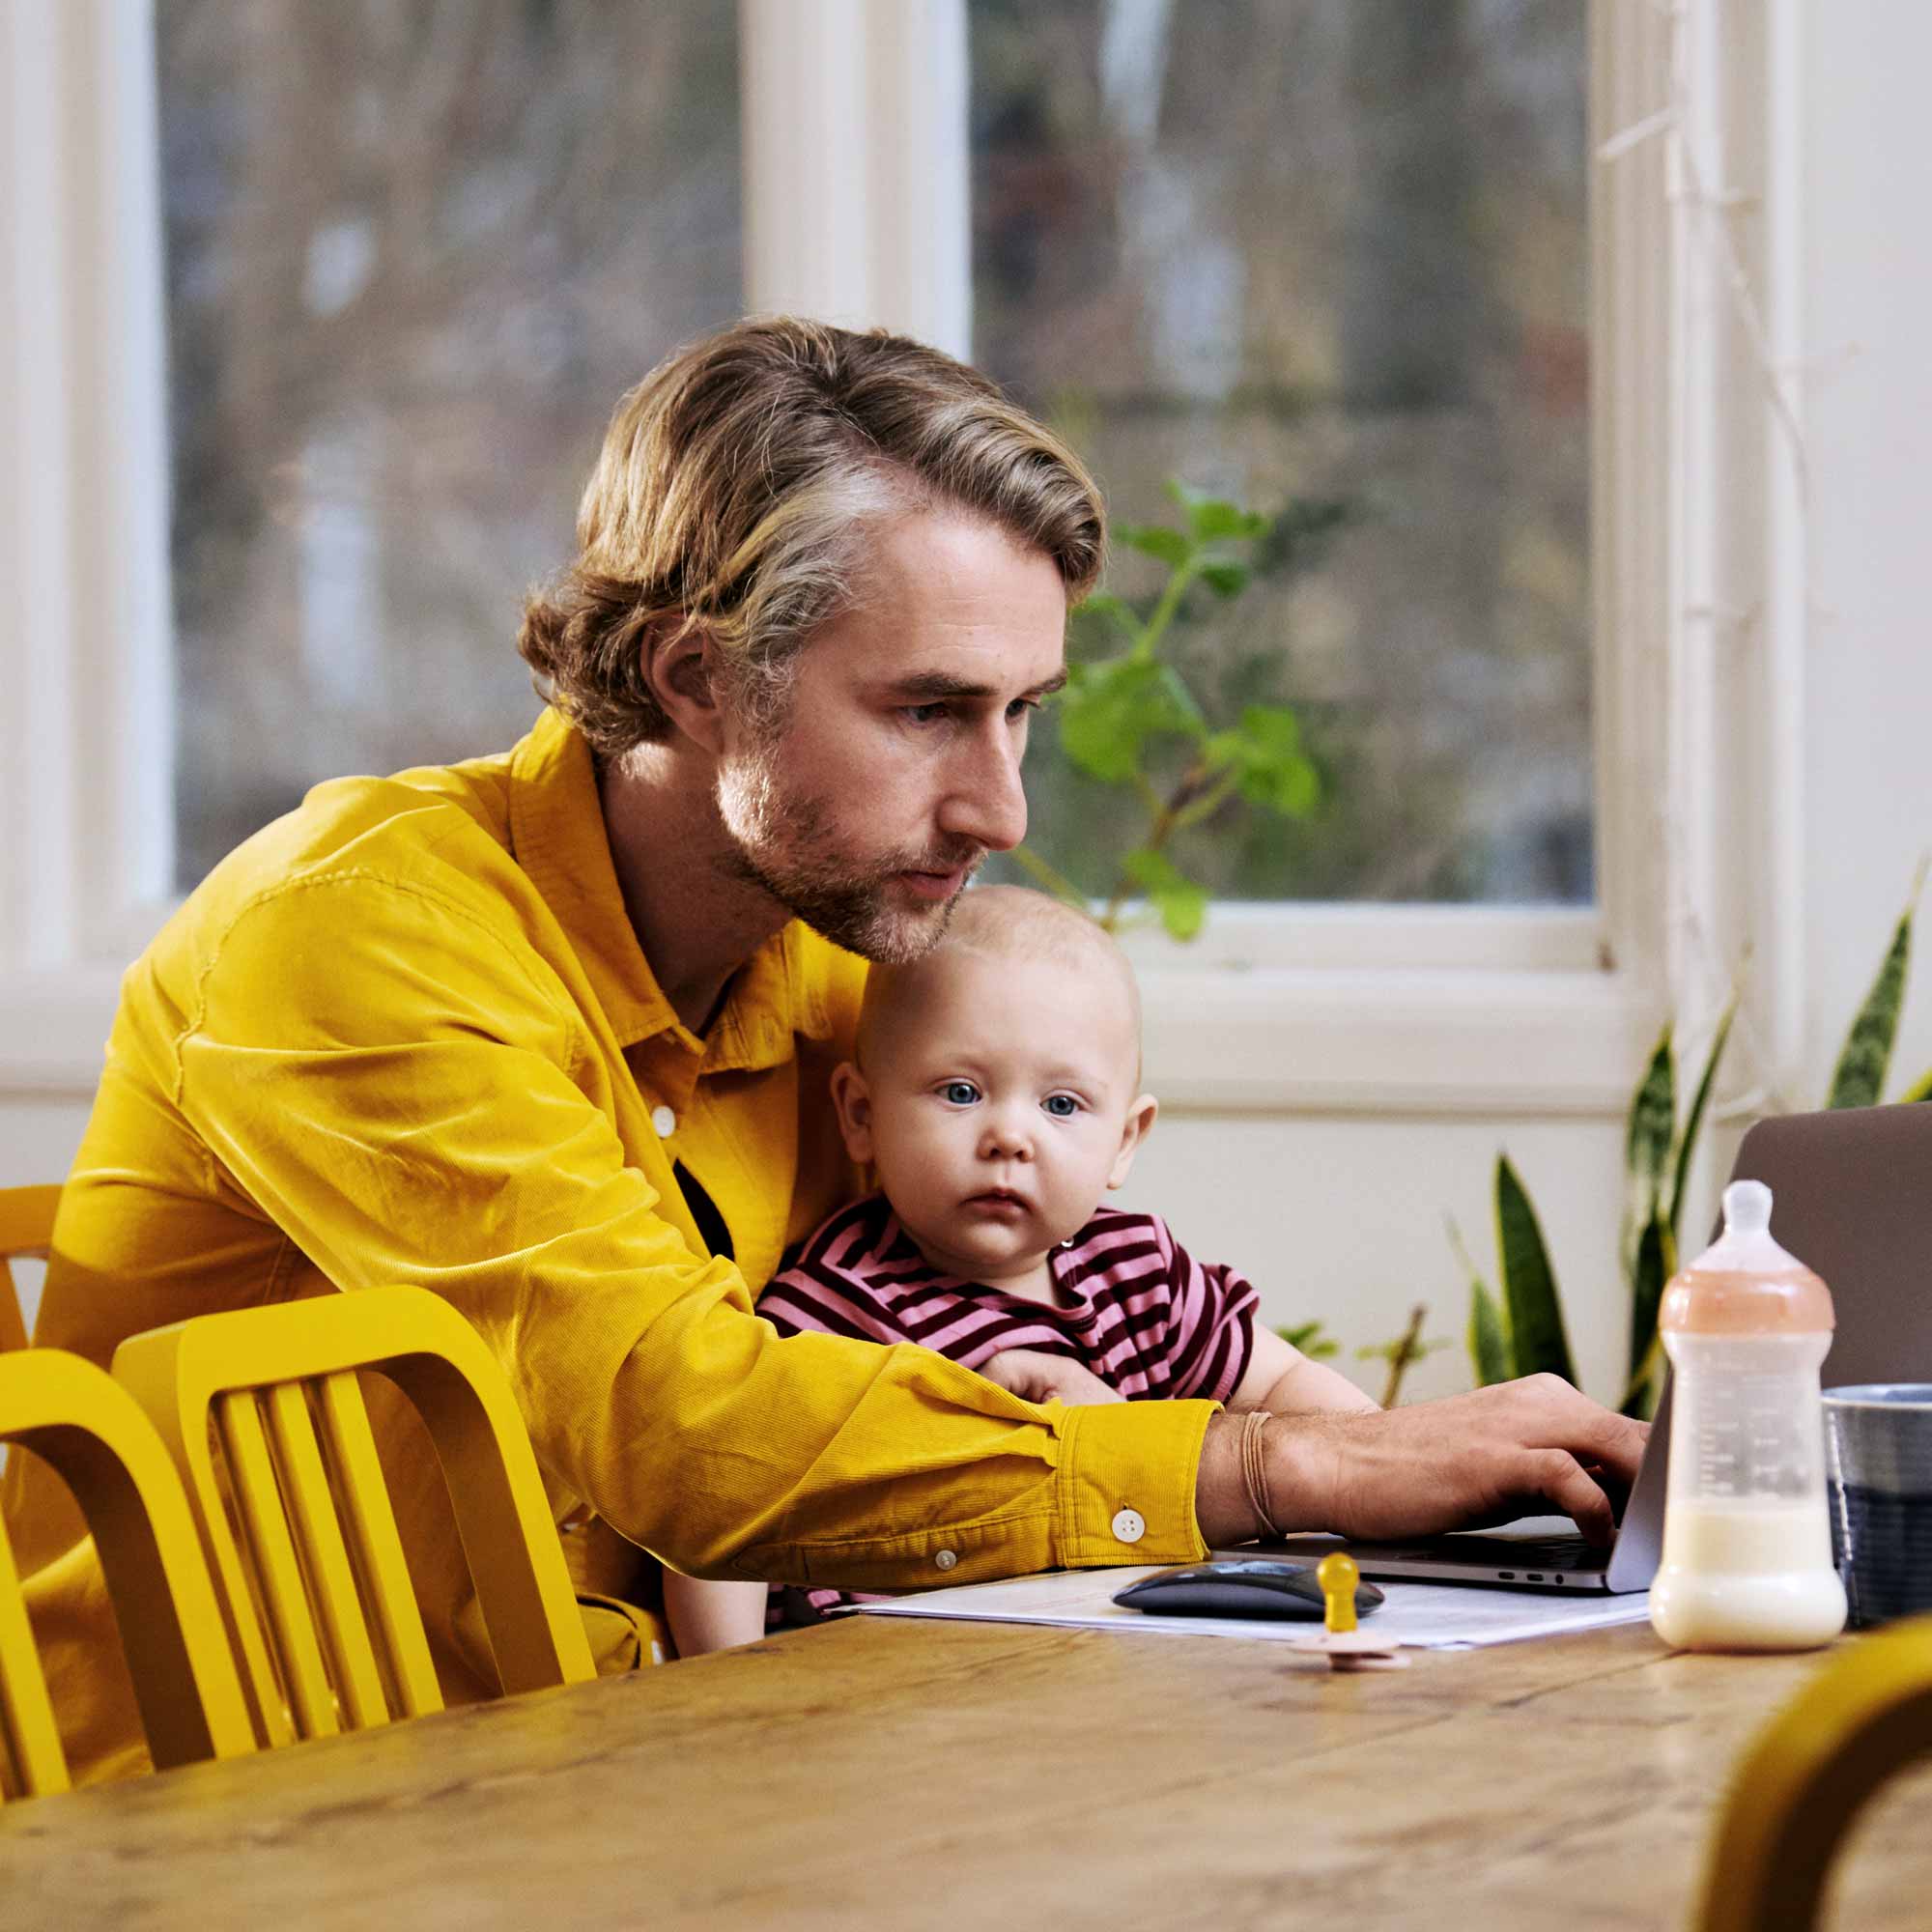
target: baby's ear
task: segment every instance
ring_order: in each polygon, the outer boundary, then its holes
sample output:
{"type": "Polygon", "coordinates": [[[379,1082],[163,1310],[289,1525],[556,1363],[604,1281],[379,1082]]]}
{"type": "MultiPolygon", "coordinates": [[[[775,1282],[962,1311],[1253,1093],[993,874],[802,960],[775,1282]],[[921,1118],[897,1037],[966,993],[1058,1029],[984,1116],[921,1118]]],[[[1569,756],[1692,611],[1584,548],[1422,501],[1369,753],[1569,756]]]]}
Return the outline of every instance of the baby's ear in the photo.
{"type": "Polygon", "coordinates": [[[1127,1178],[1136,1151],[1151,1130],[1157,1116],[1157,1103],[1153,1096],[1143,1094],[1131,1104],[1122,1127],[1121,1144],[1109,1172],[1107,1185],[1111,1189],[1118,1189],[1127,1178]]]}
{"type": "Polygon", "coordinates": [[[846,1151],[855,1163],[866,1164],[873,1158],[869,1092],[862,1072],[854,1062],[846,1061],[839,1064],[832,1075],[831,1092],[846,1151]]]}

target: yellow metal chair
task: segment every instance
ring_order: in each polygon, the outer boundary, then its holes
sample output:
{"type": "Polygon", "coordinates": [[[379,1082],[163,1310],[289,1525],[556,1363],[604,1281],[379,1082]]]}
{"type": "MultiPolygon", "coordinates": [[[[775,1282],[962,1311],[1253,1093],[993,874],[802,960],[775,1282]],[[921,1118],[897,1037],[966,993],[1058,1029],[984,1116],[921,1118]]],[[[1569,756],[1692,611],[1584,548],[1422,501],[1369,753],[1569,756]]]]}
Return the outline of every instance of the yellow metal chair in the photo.
{"type": "Polygon", "coordinates": [[[1833,1861],[1861,1807],[1888,1779],[1932,1750],[1932,1616],[1920,1616],[1861,1639],[1833,1658],[1754,1740],[1737,1768],[1712,1842],[1694,1926],[1698,1932],[1808,1932],[1817,1922],[1823,1889],[1833,1861]]]}
{"type": "Polygon", "coordinates": [[[439,1456],[504,1692],[587,1680],[595,1670],[534,1456],[499,1368],[470,1325],[444,1300],[415,1288],[384,1288],[207,1316],[129,1338],[116,1351],[112,1371],[156,1423],[182,1473],[225,1609],[264,1746],[365,1727],[440,1708],[442,1703],[356,1373],[378,1371],[398,1386],[423,1417],[439,1456]]]}
{"type": "Polygon", "coordinates": [[[26,1327],[9,1262],[13,1259],[28,1257],[45,1259],[61,1192],[59,1184],[0,1188],[0,1353],[27,1347],[26,1327]]]}
{"type": "MultiPolygon", "coordinates": [[[[70,1487],[93,1535],[118,1623],[153,1760],[157,1768],[253,1751],[253,1732],[185,1496],[155,1430],[127,1392],[84,1358],[60,1350],[20,1350],[0,1356],[0,1442],[16,1444],[47,1462],[70,1487]]],[[[67,1789],[68,1774],[6,1527],[0,1521],[0,1789],[11,1799],[67,1789]]]]}

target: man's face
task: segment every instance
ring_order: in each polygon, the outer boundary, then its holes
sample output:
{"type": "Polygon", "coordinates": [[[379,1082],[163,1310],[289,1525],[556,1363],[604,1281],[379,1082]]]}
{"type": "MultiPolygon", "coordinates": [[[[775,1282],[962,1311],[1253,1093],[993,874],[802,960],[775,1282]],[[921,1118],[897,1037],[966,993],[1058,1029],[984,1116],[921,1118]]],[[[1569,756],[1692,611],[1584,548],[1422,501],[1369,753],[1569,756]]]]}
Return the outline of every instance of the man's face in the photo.
{"type": "Polygon", "coordinates": [[[1027,829],[1020,770],[1032,709],[1064,679],[1065,588],[1054,562],[985,523],[957,513],[919,514],[883,525],[854,608],[824,628],[802,651],[784,723],[769,735],[734,715],[717,775],[720,813],[735,846],[731,866],[833,942],[872,959],[905,962],[936,943],[966,882],[987,852],[1017,845],[1027,829]]]}

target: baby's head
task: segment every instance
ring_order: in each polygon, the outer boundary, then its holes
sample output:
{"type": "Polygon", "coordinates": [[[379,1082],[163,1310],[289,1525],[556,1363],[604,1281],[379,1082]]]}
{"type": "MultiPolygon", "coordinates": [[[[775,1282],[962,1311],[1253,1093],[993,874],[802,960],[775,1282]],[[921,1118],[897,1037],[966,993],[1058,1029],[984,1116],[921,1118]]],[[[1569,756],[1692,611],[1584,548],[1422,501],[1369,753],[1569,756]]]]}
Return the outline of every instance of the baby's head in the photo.
{"type": "Polygon", "coordinates": [[[1083,1227],[1107,1189],[1121,1185],[1156,1112],[1153,1098],[1140,1093],[1140,1009],[1131,970],[1116,943],[1091,918],[1042,895],[1011,887],[980,887],[963,895],[942,943],[914,963],[871,968],[859,1030],[857,1061],[838,1067],[833,1086],[846,1146],[855,1159],[871,1162],[900,1221],[932,1264],[966,1278],[993,1282],[1029,1273],[1054,1245],[1083,1227]]]}

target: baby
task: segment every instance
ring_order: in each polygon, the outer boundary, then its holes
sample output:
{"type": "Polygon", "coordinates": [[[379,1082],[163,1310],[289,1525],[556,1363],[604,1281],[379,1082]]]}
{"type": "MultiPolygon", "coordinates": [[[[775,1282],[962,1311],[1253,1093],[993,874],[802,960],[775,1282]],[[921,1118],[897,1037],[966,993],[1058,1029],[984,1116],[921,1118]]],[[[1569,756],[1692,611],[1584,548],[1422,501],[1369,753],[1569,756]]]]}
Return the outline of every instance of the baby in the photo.
{"type": "MultiPolygon", "coordinates": [[[[827,1220],[760,1294],[756,1310],[785,1334],[810,1329],[934,1349],[1029,1400],[1070,1403],[1204,1397],[1239,1410],[1371,1409],[1377,1406],[1343,1377],[1308,1359],[1256,1319],[1257,1292],[1233,1268],[1193,1261],[1157,1217],[1097,1207],[1106,1190],[1121,1187],[1158,1110],[1140,1089],[1140,1008],[1131,969],[1117,944],[1089,917],[1031,890],[982,886],[963,895],[943,943],[914,964],[870,969],[853,1060],[835,1071],[832,1092],[848,1152],[875,1169],[880,1190],[827,1220]]],[[[665,1572],[666,1609],[682,1657],[753,1640],[767,1627],[767,1585],[702,1581],[665,1572]]],[[[840,1600],[830,1590],[810,1593],[813,1609],[840,1600]]]]}

